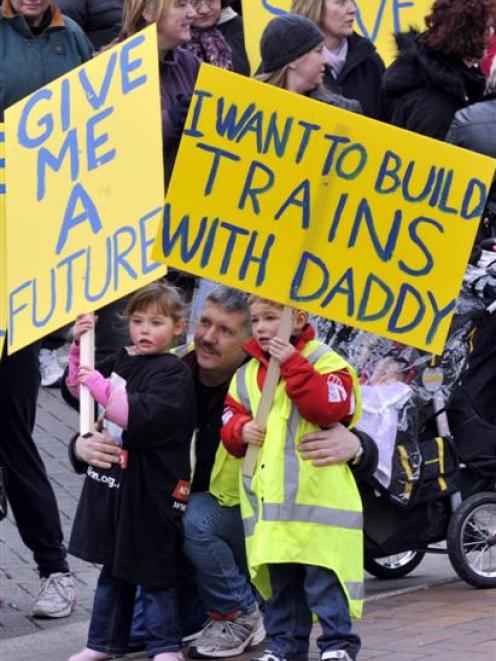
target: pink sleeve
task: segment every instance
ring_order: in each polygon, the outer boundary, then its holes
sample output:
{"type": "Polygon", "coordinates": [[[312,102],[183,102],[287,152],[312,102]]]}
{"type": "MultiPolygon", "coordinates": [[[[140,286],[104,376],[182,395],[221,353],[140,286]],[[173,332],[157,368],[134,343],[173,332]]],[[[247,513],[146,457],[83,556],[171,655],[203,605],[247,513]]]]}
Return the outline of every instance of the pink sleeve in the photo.
{"type": "Polygon", "coordinates": [[[77,377],[80,365],[80,345],[73,341],[70,347],[68,365],[68,373],[66,379],[66,385],[69,392],[74,398],[79,399],[80,393],[80,389],[77,377]]]}
{"type": "Polygon", "coordinates": [[[101,373],[96,370],[94,370],[89,373],[84,385],[86,385],[90,391],[93,397],[101,406],[106,407],[112,391],[112,386],[110,378],[106,379],[101,373]]]}
{"type": "Polygon", "coordinates": [[[128,425],[129,408],[126,388],[121,386],[115,388],[111,378],[104,378],[102,374],[94,369],[89,375],[85,383],[97,403],[105,408],[105,418],[115,423],[124,429],[126,429],[128,425]]]}
{"type": "Polygon", "coordinates": [[[105,418],[115,423],[124,430],[128,428],[129,406],[126,388],[122,387],[112,390],[105,412],[105,418]]]}

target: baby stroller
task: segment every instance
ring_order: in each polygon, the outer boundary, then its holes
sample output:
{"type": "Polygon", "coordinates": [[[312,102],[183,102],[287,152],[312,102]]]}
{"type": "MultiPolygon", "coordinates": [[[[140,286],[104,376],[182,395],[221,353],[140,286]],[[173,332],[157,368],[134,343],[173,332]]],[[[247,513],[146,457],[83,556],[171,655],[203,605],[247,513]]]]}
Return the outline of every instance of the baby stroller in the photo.
{"type": "Polygon", "coordinates": [[[368,433],[378,444],[379,464],[372,480],[360,484],[364,508],[365,569],[374,576],[392,578],[405,576],[419,564],[426,553],[447,553],[455,571],[465,581],[478,588],[496,587],[496,345],[494,341],[496,326],[496,271],[468,266],[444,353],[439,358],[363,331],[330,322],[319,321],[320,336],[355,367],[360,377],[364,411],[357,427],[368,433]],[[446,540],[446,550],[431,546],[446,540]]]}

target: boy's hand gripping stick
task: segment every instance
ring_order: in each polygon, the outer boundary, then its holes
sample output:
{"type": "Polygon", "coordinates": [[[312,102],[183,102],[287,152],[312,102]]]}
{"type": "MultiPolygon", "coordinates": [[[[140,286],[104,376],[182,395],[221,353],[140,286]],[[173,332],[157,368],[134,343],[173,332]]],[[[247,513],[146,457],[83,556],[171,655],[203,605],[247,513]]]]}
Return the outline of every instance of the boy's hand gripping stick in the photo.
{"type": "MultiPolygon", "coordinates": [[[[265,430],[268,418],[273,402],[280,375],[280,369],[279,364],[272,356],[270,359],[259,405],[256,413],[255,420],[258,426],[265,430]]],[[[243,465],[243,475],[251,477],[255,470],[259,448],[260,446],[252,444],[248,445],[243,465]]],[[[293,312],[292,307],[284,306],[278,336],[285,340],[289,340],[291,336],[293,312]]]]}

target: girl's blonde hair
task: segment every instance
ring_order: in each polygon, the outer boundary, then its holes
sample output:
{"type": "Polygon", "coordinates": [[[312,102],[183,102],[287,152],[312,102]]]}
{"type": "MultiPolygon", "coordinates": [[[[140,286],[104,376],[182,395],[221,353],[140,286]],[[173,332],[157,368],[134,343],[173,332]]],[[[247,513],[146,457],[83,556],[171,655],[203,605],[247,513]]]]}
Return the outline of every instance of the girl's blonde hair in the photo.
{"type": "Polygon", "coordinates": [[[185,320],[187,312],[187,307],[181,295],[179,289],[163,282],[158,281],[145,286],[136,291],[131,297],[125,309],[125,315],[128,319],[136,312],[141,312],[152,306],[156,306],[164,316],[172,318],[173,322],[177,322],[185,320]]]}
{"type": "Polygon", "coordinates": [[[174,2],[174,0],[124,0],[122,25],[120,33],[116,41],[121,41],[138,32],[148,25],[147,21],[143,17],[143,12],[148,9],[154,14],[156,21],[160,20],[174,2]]]}
{"type": "Polygon", "coordinates": [[[324,0],[292,0],[291,13],[297,14],[305,17],[313,21],[320,26],[322,21],[322,17],[324,9],[324,0]]]}
{"type": "Polygon", "coordinates": [[[289,65],[285,65],[284,67],[268,73],[262,73],[255,76],[256,80],[266,83],[270,84],[283,89],[287,89],[287,85],[288,71],[289,65]]]}

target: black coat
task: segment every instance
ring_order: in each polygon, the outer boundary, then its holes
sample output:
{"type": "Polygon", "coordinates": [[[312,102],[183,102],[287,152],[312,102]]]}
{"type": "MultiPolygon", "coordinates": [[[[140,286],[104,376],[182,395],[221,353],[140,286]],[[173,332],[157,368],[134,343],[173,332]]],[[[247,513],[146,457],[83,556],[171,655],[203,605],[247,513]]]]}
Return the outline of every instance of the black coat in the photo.
{"type": "Polygon", "coordinates": [[[246,51],[245,44],[242,17],[236,16],[231,19],[223,23],[216,25],[217,29],[221,32],[231,48],[233,61],[233,70],[237,73],[248,76],[250,75],[250,65],[246,51]]]}
{"type": "Polygon", "coordinates": [[[389,104],[389,121],[397,126],[438,139],[444,140],[456,112],[471,103],[479,101],[484,94],[485,80],[478,67],[468,67],[459,59],[425,48],[420,41],[419,33],[411,31],[395,36],[399,53],[396,59],[384,74],[384,88],[389,104]]]}
{"type": "Polygon", "coordinates": [[[118,464],[107,470],[89,466],[76,513],[69,546],[70,553],[87,561],[109,565],[114,575],[130,582],[154,590],[166,589],[174,585],[176,574],[176,556],[181,542],[182,516],[186,506],[190,476],[190,444],[195,422],[194,393],[190,370],[180,359],[171,354],[130,357],[124,349],[98,367],[106,378],[113,372],[125,379],[129,405],[128,429],[122,434],[123,449],[127,454],[127,465],[121,468],[118,464]]]}
{"type": "Polygon", "coordinates": [[[333,92],[341,95],[349,99],[354,99],[358,100],[366,116],[377,119],[382,119],[386,113],[384,96],[382,86],[382,80],[385,66],[374,45],[368,40],[354,33],[348,40],[348,53],[345,65],[336,80],[332,75],[331,69],[327,66],[324,82],[325,86],[333,92]]]}
{"type": "Polygon", "coordinates": [[[122,22],[123,0],[57,0],[57,4],[63,14],[67,15],[77,22],[85,32],[97,50],[109,44],[118,34],[120,30],[122,22]]]}

